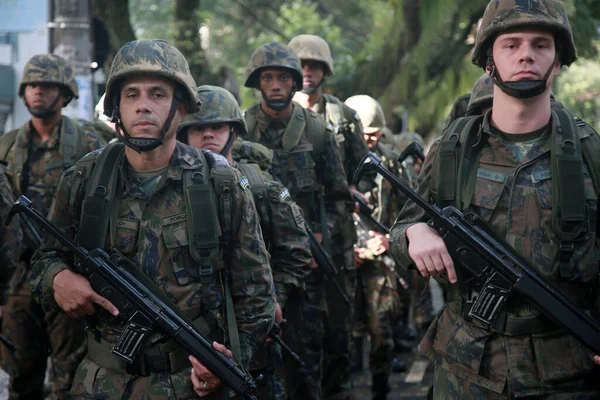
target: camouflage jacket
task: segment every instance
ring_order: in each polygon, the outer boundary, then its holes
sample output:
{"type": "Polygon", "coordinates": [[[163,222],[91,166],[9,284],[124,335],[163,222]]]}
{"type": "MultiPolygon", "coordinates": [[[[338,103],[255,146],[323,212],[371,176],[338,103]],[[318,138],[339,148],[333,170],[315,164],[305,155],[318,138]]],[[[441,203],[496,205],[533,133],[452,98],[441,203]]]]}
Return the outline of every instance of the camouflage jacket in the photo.
{"type": "Polygon", "coordinates": [[[13,273],[15,269],[20,262],[22,242],[23,240],[20,222],[18,217],[14,217],[9,225],[5,226],[9,210],[14,203],[15,199],[14,195],[4,171],[6,166],[0,162],[0,203],[1,201],[0,211],[0,306],[6,303],[9,290],[9,284],[13,273]]]}
{"type": "MultiPolygon", "coordinates": [[[[129,171],[128,163],[124,160],[119,170],[121,186],[114,237],[107,233],[105,249],[113,247],[124,255],[154,281],[192,321],[203,315],[211,315],[225,332],[225,305],[223,280],[225,276],[221,274],[206,288],[200,279],[194,278],[192,271],[197,271],[197,265],[190,255],[186,212],[182,179],[183,171],[205,168],[194,149],[178,142],[165,172],[161,176],[150,198],[129,171]]],[[[272,325],[275,303],[272,277],[252,196],[236,171],[237,181],[231,188],[232,234],[226,247],[222,249],[223,261],[228,272],[231,293],[240,335],[242,364],[246,366],[259,342],[265,338],[272,325]]],[[[73,255],[54,239],[46,235],[44,245],[34,254],[31,281],[33,294],[46,309],[57,307],[53,294],[53,281],[56,274],[73,266],[73,255]]],[[[61,180],[48,217],[59,229],[72,238],[77,235],[82,206],[81,181],[73,169],[69,169],[61,180]]],[[[114,343],[124,324],[120,319],[110,322],[99,322],[95,327],[105,342],[114,343]]],[[[146,348],[164,340],[161,334],[153,333],[147,340],[146,348]]],[[[181,372],[185,385],[191,386],[188,369],[181,372]]],[[[85,158],[97,157],[98,151],[85,158]]]]}
{"type": "MultiPolygon", "coordinates": [[[[254,168],[260,177],[266,193],[255,193],[251,179],[250,184],[254,197],[257,210],[259,214],[262,233],[270,256],[270,261],[278,303],[284,308],[289,293],[295,289],[304,287],[304,279],[310,272],[311,254],[308,236],[304,226],[305,222],[300,207],[292,200],[288,191],[281,183],[273,179],[267,172],[260,169],[257,164],[246,164],[248,168],[254,168]],[[266,199],[262,197],[266,194],[266,199]]],[[[239,169],[239,164],[234,162],[233,166],[239,169]]],[[[237,159],[236,153],[234,148],[233,158],[237,159]]]]}
{"type": "MultiPolygon", "coordinates": [[[[13,131],[5,134],[6,139],[16,132],[16,138],[6,157],[7,166],[6,173],[16,195],[24,194],[33,202],[33,206],[46,216],[56,192],[60,178],[63,172],[86,154],[107,144],[104,140],[88,129],[84,129],[66,116],[63,116],[60,123],[54,130],[49,140],[42,142],[38,142],[33,138],[32,126],[30,121],[23,125],[17,132],[13,131]],[[62,154],[69,151],[67,160],[62,154]],[[69,143],[62,143],[69,136],[69,143]],[[23,176],[28,170],[28,177],[23,176]]],[[[30,263],[24,262],[19,264],[11,284],[11,293],[18,291],[30,268],[30,263]]],[[[31,235],[24,229],[24,252],[29,256],[35,249],[33,243],[28,239],[31,235]]]]}
{"type": "MultiPolygon", "coordinates": [[[[283,145],[283,138],[287,139],[285,131],[292,117],[285,121],[276,121],[270,118],[261,108],[260,103],[249,109],[245,114],[254,113],[256,119],[257,133],[251,131],[249,138],[273,150],[273,160],[269,171],[271,175],[289,189],[291,197],[301,208],[313,232],[322,232],[319,192],[323,189],[326,202],[332,204],[351,200],[346,174],[341,161],[339,146],[333,134],[317,115],[306,109],[307,115],[314,115],[322,128],[322,132],[312,133],[313,137],[321,136],[324,144],[320,150],[310,142],[310,136],[306,128],[299,138],[298,142],[291,148],[285,149],[283,145]]],[[[336,213],[335,205],[327,212],[336,213]]],[[[295,111],[301,106],[294,102],[295,111]]],[[[328,226],[329,232],[332,226],[328,226]]]]}
{"type": "MultiPolygon", "coordinates": [[[[597,198],[589,172],[584,174],[584,188],[589,229],[586,235],[575,242],[575,250],[571,260],[573,278],[570,283],[560,277],[558,259],[558,240],[552,228],[552,202],[551,143],[556,127],[554,114],[549,130],[535,142],[519,162],[510,148],[514,146],[492,133],[489,111],[485,117],[482,128],[488,139],[480,154],[474,194],[469,207],[489,223],[494,231],[527,259],[543,279],[569,294],[596,282],[600,257],[596,236],[597,198]],[[532,179],[534,174],[545,179],[532,179]]],[[[442,360],[443,366],[465,379],[500,394],[507,382],[512,393],[517,396],[531,396],[546,395],[566,386],[578,387],[576,383],[594,376],[600,378],[600,368],[593,361],[591,352],[562,330],[509,336],[485,329],[463,318],[460,300],[449,303],[443,313],[434,321],[421,344],[421,349],[432,358],[442,360]]],[[[391,231],[391,252],[397,263],[405,268],[411,263],[406,236],[406,231],[411,225],[424,219],[423,211],[409,201],[404,208],[391,231]]],[[[438,151],[440,141],[436,141],[429,152],[418,180],[418,193],[427,200],[433,200],[431,182],[433,160],[438,151]]],[[[523,297],[513,295],[508,298],[503,310],[515,316],[527,318],[535,317],[538,313],[523,297]]]]}

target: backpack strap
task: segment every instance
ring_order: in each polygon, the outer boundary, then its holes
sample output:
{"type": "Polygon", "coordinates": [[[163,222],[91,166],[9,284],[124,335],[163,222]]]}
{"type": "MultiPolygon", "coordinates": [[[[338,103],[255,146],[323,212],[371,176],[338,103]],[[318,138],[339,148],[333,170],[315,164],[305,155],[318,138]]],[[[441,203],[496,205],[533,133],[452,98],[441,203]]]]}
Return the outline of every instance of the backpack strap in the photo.
{"type": "Polygon", "coordinates": [[[346,121],[343,110],[343,103],[336,97],[328,94],[324,94],[323,96],[325,100],[325,107],[326,121],[331,121],[336,127],[342,124],[346,121]]]}
{"type": "Polygon", "coordinates": [[[271,242],[272,234],[271,218],[268,205],[268,199],[267,187],[263,179],[258,164],[239,163],[238,166],[240,170],[248,180],[250,187],[260,219],[260,223],[264,239],[267,246],[271,242]]]}
{"type": "Polygon", "coordinates": [[[89,250],[100,247],[104,248],[107,231],[111,229],[110,235],[111,245],[113,245],[115,225],[110,223],[113,212],[118,212],[118,207],[115,206],[120,194],[116,187],[119,179],[119,170],[125,154],[125,146],[121,143],[115,143],[107,146],[96,158],[79,165],[76,169],[76,179],[87,173],[88,176],[84,191],[85,195],[82,205],[82,209],[77,240],[80,245],[89,250]]]}
{"type": "Polygon", "coordinates": [[[474,152],[475,148],[471,144],[475,133],[479,131],[480,123],[484,116],[474,116],[461,118],[452,122],[442,137],[437,155],[433,162],[432,185],[432,194],[437,205],[443,208],[450,205],[462,208],[470,201],[474,187],[474,181],[471,177],[476,158],[474,152]],[[467,176],[467,185],[462,181],[467,176]],[[471,160],[465,164],[465,157],[471,160]]]}
{"type": "Polygon", "coordinates": [[[15,129],[1,136],[0,137],[0,160],[5,161],[11,148],[12,148],[16,141],[16,138],[19,132],[19,129],[15,129]]]}
{"type": "Polygon", "coordinates": [[[78,160],[77,155],[83,153],[85,144],[85,132],[79,129],[77,125],[68,117],[63,117],[61,131],[59,148],[59,152],[62,158],[63,168],[66,169],[74,165],[78,160]]]}
{"type": "Polygon", "coordinates": [[[307,125],[307,119],[305,111],[301,106],[294,102],[293,112],[288,124],[285,129],[282,139],[282,146],[284,150],[288,151],[292,149],[297,146],[304,132],[307,125]]]}
{"type": "Polygon", "coordinates": [[[555,135],[552,139],[552,176],[558,177],[552,188],[553,205],[552,212],[553,216],[552,221],[553,229],[559,240],[560,250],[559,254],[560,262],[560,273],[563,278],[571,277],[570,259],[574,251],[574,241],[586,228],[586,217],[583,177],[583,161],[581,145],[578,129],[575,124],[575,118],[565,109],[553,111],[555,124],[553,131],[555,135]]]}
{"type": "Polygon", "coordinates": [[[214,279],[215,270],[214,265],[220,265],[217,261],[221,256],[219,235],[220,231],[215,194],[210,181],[210,168],[203,151],[196,151],[203,164],[200,169],[183,171],[183,184],[186,213],[188,217],[188,224],[189,248],[191,257],[198,265],[198,270],[195,274],[205,285],[214,279]]]}

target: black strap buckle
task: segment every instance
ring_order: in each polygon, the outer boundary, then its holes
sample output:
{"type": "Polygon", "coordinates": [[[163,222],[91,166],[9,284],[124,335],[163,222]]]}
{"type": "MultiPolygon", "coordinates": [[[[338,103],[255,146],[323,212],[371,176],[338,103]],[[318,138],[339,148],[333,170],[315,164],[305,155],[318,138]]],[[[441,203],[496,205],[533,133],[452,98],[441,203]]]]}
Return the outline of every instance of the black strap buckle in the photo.
{"type": "Polygon", "coordinates": [[[560,252],[559,256],[561,262],[569,262],[573,253],[574,253],[574,243],[571,241],[560,241],[559,244],[560,248],[560,252]]]}
{"type": "Polygon", "coordinates": [[[212,266],[213,265],[204,265],[199,267],[199,272],[201,277],[208,277],[213,275],[214,270],[212,266]]]}

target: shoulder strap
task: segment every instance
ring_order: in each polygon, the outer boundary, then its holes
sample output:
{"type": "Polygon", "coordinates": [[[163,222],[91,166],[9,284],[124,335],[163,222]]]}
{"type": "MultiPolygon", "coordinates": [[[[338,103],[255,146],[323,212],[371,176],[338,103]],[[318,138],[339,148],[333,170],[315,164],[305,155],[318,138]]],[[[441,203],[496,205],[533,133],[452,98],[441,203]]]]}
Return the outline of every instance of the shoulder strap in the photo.
{"type": "Polygon", "coordinates": [[[259,140],[259,132],[257,131],[256,118],[256,110],[259,105],[255,105],[245,111],[244,116],[246,122],[247,128],[248,137],[244,139],[254,142],[259,140]]]}
{"type": "Polygon", "coordinates": [[[71,119],[67,117],[62,117],[62,129],[59,147],[59,152],[62,156],[64,168],[68,168],[74,165],[77,161],[77,154],[81,154],[83,152],[84,136],[84,132],[79,130],[78,128],[71,119]]]}
{"type": "Polygon", "coordinates": [[[460,118],[452,122],[442,137],[437,155],[433,162],[432,185],[432,194],[438,206],[443,207],[451,205],[462,207],[464,202],[471,201],[469,191],[474,190],[474,186],[470,184],[470,176],[475,158],[474,154],[469,154],[471,162],[465,165],[464,160],[468,153],[473,153],[473,149],[470,144],[478,131],[483,115],[460,118]],[[465,186],[461,179],[466,176],[468,177],[465,186]],[[465,166],[468,170],[462,171],[465,166]]]}
{"type": "Polygon", "coordinates": [[[288,151],[294,148],[299,142],[302,136],[304,131],[307,124],[307,119],[305,110],[298,104],[294,104],[293,112],[289,122],[286,127],[282,139],[282,146],[285,151],[288,151]]]}
{"type": "MultiPolygon", "coordinates": [[[[99,247],[103,249],[112,214],[117,196],[117,184],[119,176],[119,171],[125,152],[125,146],[119,142],[108,146],[94,159],[79,165],[85,169],[76,171],[77,175],[88,174],[87,183],[84,190],[85,196],[82,205],[79,230],[77,240],[80,245],[89,250],[99,247]]],[[[113,236],[112,231],[110,237],[112,242],[113,236]]],[[[75,186],[74,191],[79,190],[75,186]]]]}
{"type": "Polygon", "coordinates": [[[555,115],[551,150],[552,154],[552,176],[557,178],[552,186],[552,195],[553,203],[552,212],[553,216],[552,221],[553,229],[559,240],[560,273],[563,278],[568,278],[572,276],[570,265],[570,260],[574,250],[574,240],[587,228],[583,179],[583,160],[578,128],[576,127],[574,118],[565,108],[553,110],[555,115]]]}
{"type": "Polygon", "coordinates": [[[262,177],[259,166],[255,164],[240,163],[238,166],[240,170],[248,179],[255,203],[260,219],[260,223],[264,238],[267,248],[271,238],[271,221],[268,204],[268,198],[267,187],[262,177]]]}
{"type": "Polygon", "coordinates": [[[16,138],[19,132],[19,128],[9,132],[5,134],[0,137],[0,160],[6,160],[7,157],[10,150],[13,146],[16,140],[16,138]]]}
{"type": "Polygon", "coordinates": [[[305,109],[304,112],[305,113],[306,127],[305,131],[309,140],[313,146],[314,151],[321,156],[325,151],[325,139],[327,126],[325,122],[315,113],[309,110],[305,109]]]}
{"type": "Polygon", "coordinates": [[[204,168],[193,170],[183,170],[183,185],[186,210],[188,217],[188,231],[190,255],[199,267],[196,278],[203,280],[206,278],[213,279],[214,270],[213,265],[220,265],[214,261],[221,258],[219,242],[219,222],[215,194],[210,181],[210,165],[202,151],[196,151],[202,162],[204,168]]]}
{"type": "Polygon", "coordinates": [[[346,121],[343,110],[343,103],[336,97],[328,94],[324,94],[325,102],[326,117],[326,121],[331,121],[336,127],[346,121]]]}

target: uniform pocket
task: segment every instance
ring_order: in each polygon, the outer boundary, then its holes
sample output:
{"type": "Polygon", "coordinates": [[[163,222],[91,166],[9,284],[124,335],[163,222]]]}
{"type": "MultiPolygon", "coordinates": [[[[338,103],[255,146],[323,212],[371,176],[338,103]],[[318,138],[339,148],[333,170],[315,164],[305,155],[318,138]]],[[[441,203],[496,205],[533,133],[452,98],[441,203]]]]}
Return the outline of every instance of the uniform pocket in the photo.
{"type": "Polygon", "coordinates": [[[593,353],[570,335],[564,332],[547,335],[532,335],[532,339],[537,367],[543,382],[548,383],[557,383],[569,381],[579,377],[583,377],[591,373],[597,366],[593,360],[593,353]]]}
{"type": "Polygon", "coordinates": [[[138,236],[139,228],[139,222],[134,220],[120,218],[117,220],[115,232],[115,246],[122,254],[127,255],[131,254],[134,250],[136,246],[138,236]]]}
{"type": "Polygon", "coordinates": [[[169,254],[176,279],[180,285],[186,285],[193,280],[194,267],[197,271],[198,266],[194,263],[189,250],[189,242],[186,212],[166,217],[162,219],[163,228],[162,233],[163,240],[169,254]]]}
{"type": "Polygon", "coordinates": [[[306,192],[310,192],[318,190],[317,180],[315,170],[315,163],[311,155],[310,150],[312,150],[312,145],[311,148],[303,148],[302,151],[297,151],[289,153],[288,158],[288,170],[291,176],[290,182],[296,187],[296,190],[306,192]]]}
{"type": "Polygon", "coordinates": [[[499,173],[479,167],[475,184],[475,188],[471,202],[473,208],[484,220],[489,221],[494,211],[497,207],[504,188],[504,183],[506,179],[506,174],[502,173],[499,173]]]}

